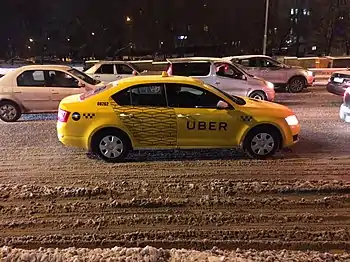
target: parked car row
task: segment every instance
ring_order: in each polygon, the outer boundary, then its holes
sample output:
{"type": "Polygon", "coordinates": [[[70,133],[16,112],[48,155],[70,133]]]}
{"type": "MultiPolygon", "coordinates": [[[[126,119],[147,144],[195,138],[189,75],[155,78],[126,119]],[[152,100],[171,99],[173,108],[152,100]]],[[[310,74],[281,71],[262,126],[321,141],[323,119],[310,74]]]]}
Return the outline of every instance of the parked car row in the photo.
{"type": "MultiPolygon", "coordinates": [[[[93,61],[84,73],[68,66],[58,65],[29,65],[18,68],[9,72],[4,76],[0,78],[0,119],[7,122],[17,121],[23,113],[55,112],[61,100],[70,95],[84,92],[117,80],[138,75],[145,75],[158,74],[158,72],[140,70],[135,63],[122,61],[93,61]]],[[[290,92],[299,92],[313,83],[312,73],[305,69],[286,66],[266,56],[242,56],[221,58],[198,57],[170,59],[158,64],[166,70],[169,75],[188,76],[199,79],[205,83],[233,95],[245,96],[259,100],[274,101],[275,95],[275,87],[285,86],[290,92]]]]}

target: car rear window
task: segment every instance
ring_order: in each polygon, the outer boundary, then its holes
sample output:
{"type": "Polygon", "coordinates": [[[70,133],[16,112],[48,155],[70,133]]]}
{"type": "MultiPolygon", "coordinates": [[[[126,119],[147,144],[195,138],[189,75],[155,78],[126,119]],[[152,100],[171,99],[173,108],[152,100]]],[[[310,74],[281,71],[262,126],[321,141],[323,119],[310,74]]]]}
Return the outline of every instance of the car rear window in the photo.
{"type": "Polygon", "coordinates": [[[210,68],[211,64],[206,62],[202,63],[173,63],[172,66],[172,73],[173,75],[184,76],[205,76],[209,75],[210,71],[210,68]]]}
{"type": "Polygon", "coordinates": [[[81,93],[80,99],[81,101],[94,96],[103,92],[112,87],[116,86],[118,84],[116,80],[115,82],[112,82],[105,86],[98,87],[95,89],[82,94],[81,93]]]}

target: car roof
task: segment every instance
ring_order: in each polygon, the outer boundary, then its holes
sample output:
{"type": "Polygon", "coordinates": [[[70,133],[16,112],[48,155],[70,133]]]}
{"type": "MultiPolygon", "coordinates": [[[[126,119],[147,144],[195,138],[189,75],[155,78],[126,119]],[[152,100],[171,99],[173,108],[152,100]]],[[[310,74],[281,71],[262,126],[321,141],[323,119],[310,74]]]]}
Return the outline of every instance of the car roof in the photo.
{"type": "Polygon", "coordinates": [[[224,59],[230,59],[228,60],[235,59],[248,59],[256,57],[265,58],[271,58],[271,57],[264,55],[241,55],[239,56],[230,56],[222,58],[224,59]]]}
{"type": "Polygon", "coordinates": [[[350,70],[345,70],[341,71],[336,71],[331,74],[338,74],[349,75],[350,77],[350,70]]]}
{"type": "Polygon", "coordinates": [[[120,60],[117,60],[113,61],[99,61],[95,64],[97,65],[98,64],[129,64],[129,62],[120,60]]]}
{"type": "Polygon", "coordinates": [[[202,81],[191,77],[179,76],[172,76],[152,75],[141,75],[137,76],[131,77],[121,79],[117,81],[120,84],[124,84],[132,85],[152,83],[167,83],[171,82],[178,83],[176,82],[183,83],[194,84],[203,83],[202,81]]]}
{"type": "Polygon", "coordinates": [[[17,76],[20,73],[24,71],[31,70],[64,70],[66,71],[72,69],[72,67],[65,65],[26,65],[28,66],[24,66],[16,68],[15,69],[10,71],[0,78],[0,81],[1,85],[6,85],[10,83],[12,78],[17,76]]]}
{"type": "Polygon", "coordinates": [[[19,67],[15,69],[14,70],[14,71],[33,70],[60,70],[58,69],[64,70],[68,70],[72,68],[72,67],[65,65],[27,65],[25,66],[19,67]]]}
{"type": "Polygon", "coordinates": [[[227,62],[221,58],[209,57],[186,57],[184,58],[180,58],[168,59],[169,62],[173,63],[190,62],[221,62],[227,62]]]}

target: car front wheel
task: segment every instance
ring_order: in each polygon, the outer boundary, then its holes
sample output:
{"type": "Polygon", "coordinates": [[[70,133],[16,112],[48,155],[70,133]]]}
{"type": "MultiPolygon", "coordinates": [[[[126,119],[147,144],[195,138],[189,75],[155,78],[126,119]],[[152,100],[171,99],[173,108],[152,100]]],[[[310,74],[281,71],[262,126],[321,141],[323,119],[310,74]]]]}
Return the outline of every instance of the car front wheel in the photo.
{"type": "Polygon", "coordinates": [[[262,91],[256,91],[252,92],[249,96],[251,98],[259,100],[267,100],[267,98],[266,94],[262,91]]]}
{"type": "Polygon", "coordinates": [[[292,93],[298,93],[302,92],[305,87],[306,89],[306,82],[304,78],[302,77],[293,77],[289,82],[287,87],[289,92],[292,93]]]}
{"type": "Polygon", "coordinates": [[[19,106],[15,103],[14,102],[5,100],[6,101],[0,101],[0,119],[5,122],[16,122],[21,116],[21,110],[19,106]]]}
{"type": "Polygon", "coordinates": [[[126,135],[119,131],[111,129],[109,131],[108,129],[100,132],[95,135],[92,140],[91,149],[93,153],[97,155],[102,159],[107,162],[120,162],[124,160],[127,156],[130,150],[130,144],[129,140],[126,135]]]}
{"type": "Polygon", "coordinates": [[[264,128],[258,128],[254,129],[248,133],[243,145],[245,151],[251,158],[258,159],[265,159],[271,156],[273,156],[279,147],[281,140],[278,134],[274,128],[262,127],[264,128]]]}

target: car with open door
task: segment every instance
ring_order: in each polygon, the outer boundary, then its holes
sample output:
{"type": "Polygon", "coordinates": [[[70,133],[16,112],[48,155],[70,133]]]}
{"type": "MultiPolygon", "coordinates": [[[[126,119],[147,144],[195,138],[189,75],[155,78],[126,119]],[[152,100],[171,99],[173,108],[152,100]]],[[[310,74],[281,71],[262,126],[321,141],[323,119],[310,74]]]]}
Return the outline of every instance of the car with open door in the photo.
{"type": "Polygon", "coordinates": [[[0,79],[0,120],[7,122],[14,122],[18,120],[22,114],[29,113],[57,112],[60,101],[66,97],[75,94],[83,93],[87,91],[92,90],[99,86],[103,86],[104,83],[93,79],[82,72],[69,66],[59,65],[31,65],[21,67],[9,72],[0,79]]]}
{"type": "Polygon", "coordinates": [[[273,101],[275,97],[274,85],[272,83],[251,75],[232,63],[219,58],[192,57],[190,58],[186,58],[168,59],[169,66],[167,71],[169,75],[188,76],[199,79],[206,83],[214,86],[231,94],[250,97],[255,99],[262,100],[273,101]]]}
{"type": "Polygon", "coordinates": [[[240,65],[249,73],[256,76],[264,79],[274,84],[276,88],[284,88],[292,93],[297,93],[302,91],[309,86],[312,86],[315,78],[314,77],[313,72],[310,71],[301,67],[291,66],[282,63],[268,56],[260,55],[246,55],[242,56],[236,56],[224,57],[223,59],[227,60],[240,65]]]}

